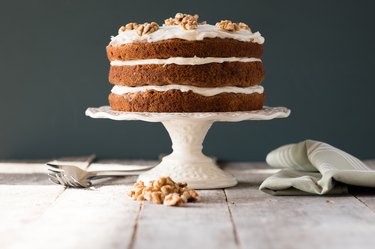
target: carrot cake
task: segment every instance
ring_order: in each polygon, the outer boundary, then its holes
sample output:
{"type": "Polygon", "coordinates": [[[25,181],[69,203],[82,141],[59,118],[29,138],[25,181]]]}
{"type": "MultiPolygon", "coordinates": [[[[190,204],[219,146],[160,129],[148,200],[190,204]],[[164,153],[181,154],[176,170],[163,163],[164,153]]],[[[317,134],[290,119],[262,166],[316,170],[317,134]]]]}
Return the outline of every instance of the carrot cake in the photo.
{"type": "Polygon", "coordinates": [[[262,109],[264,100],[264,90],[261,84],[265,74],[261,59],[263,48],[264,39],[259,32],[253,33],[245,23],[234,23],[228,20],[211,25],[198,21],[198,16],[178,13],[174,18],[168,18],[161,27],[156,22],[140,24],[130,23],[121,27],[117,36],[113,37],[106,49],[110,63],[109,82],[114,85],[109,96],[109,102],[112,110],[132,112],[221,112],[246,111],[262,109]]]}

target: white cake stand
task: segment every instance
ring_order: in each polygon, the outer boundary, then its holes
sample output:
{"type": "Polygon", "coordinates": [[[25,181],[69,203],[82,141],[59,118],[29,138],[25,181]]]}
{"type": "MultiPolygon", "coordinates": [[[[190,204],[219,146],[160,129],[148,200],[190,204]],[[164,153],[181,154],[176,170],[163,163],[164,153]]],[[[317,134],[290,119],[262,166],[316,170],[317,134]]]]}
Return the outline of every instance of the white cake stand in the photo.
{"type": "Polygon", "coordinates": [[[147,183],[151,180],[157,179],[163,176],[170,176],[173,180],[188,183],[190,187],[197,189],[209,189],[230,187],[236,185],[237,181],[234,177],[220,169],[212,158],[205,156],[202,152],[202,143],[209,129],[214,122],[235,122],[247,120],[268,120],[276,118],[284,118],[289,116],[290,110],[283,107],[265,107],[261,110],[244,112],[215,112],[193,113],[162,113],[128,112],[112,111],[109,106],[104,106],[97,108],[87,108],[86,115],[92,118],[97,118],[110,119],[119,121],[126,120],[139,120],[149,122],[162,122],[171,137],[173,151],[170,155],[163,157],[159,165],[148,171],[140,175],[138,179],[147,183]]]}

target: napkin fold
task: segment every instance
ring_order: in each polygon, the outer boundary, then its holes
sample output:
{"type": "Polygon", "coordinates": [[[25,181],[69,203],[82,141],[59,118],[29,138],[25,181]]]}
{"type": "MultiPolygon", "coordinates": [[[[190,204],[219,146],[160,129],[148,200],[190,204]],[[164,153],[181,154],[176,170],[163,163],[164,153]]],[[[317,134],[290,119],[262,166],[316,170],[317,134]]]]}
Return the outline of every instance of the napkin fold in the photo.
{"type": "Polygon", "coordinates": [[[266,162],[272,167],[281,168],[281,170],[268,178],[261,184],[260,190],[273,195],[314,195],[333,194],[348,193],[347,185],[352,185],[366,187],[375,187],[375,170],[368,168],[362,161],[351,155],[326,143],[312,140],[306,140],[299,143],[286,145],[280,147],[270,152],[266,158],[266,162]]]}

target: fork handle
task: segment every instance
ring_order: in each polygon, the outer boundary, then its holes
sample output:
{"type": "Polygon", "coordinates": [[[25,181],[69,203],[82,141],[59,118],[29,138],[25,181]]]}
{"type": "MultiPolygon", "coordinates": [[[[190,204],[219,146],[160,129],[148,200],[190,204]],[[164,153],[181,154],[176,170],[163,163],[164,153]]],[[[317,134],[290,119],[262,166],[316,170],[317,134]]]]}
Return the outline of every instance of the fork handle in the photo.
{"type": "Polygon", "coordinates": [[[125,176],[134,175],[138,175],[145,172],[146,171],[129,171],[111,170],[107,170],[105,171],[90,171],[90,178],[97,176],[125,176]]]}

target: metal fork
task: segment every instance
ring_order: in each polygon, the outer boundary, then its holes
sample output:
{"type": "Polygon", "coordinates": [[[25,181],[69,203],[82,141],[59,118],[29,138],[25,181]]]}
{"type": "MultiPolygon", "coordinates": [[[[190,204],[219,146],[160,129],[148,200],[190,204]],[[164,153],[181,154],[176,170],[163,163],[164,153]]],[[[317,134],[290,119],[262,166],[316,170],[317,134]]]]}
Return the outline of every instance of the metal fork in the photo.
{"type": "Polygon", "coordinates": [[[96,177],[126,176],[131,175],[138,175],[148,169],[149,169],[155,166],[143,166],[141,170],[110,170],[90,171],[82,169],[73,165],[59,165],[47,163],[48,167],[50,180],[54,183],[59,184],[66,186],[80,188],[86,188],[92,186],[91,180],[96,177]]]}

